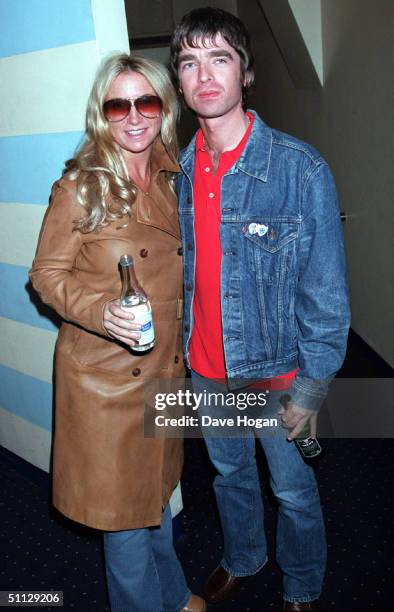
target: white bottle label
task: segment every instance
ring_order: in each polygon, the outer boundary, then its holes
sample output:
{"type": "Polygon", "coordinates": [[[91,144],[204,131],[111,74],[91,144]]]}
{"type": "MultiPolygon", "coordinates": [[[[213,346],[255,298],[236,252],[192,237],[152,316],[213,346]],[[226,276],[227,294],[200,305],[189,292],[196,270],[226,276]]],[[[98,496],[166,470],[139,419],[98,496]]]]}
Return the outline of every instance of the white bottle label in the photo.
{"type": "Polygon", "coordinates": [[[136,306],[127,307],[123,306],[124,309],[127,310],[131,308],[133,313],[135,317],[134,322],[141,325],[140,331],[141,335],[138,341],[137,349],[139,345],[142,347],[149,344],[153,342],[155,337],[154,330],[151,307],[148,303],[144,303],[136,306]]]}

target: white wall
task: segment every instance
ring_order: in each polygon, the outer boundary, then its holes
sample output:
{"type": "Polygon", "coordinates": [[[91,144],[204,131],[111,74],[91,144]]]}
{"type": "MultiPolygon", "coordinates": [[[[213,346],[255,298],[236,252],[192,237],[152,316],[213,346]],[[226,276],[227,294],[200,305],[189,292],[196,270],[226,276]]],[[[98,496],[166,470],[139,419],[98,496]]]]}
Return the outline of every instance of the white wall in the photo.
{"type": "Polygon", "coordinates": [[[289,4],[302,34],[310,56],[322,85],[324,81],[323,68],[322,29],[321,25],[321,0],[289,0],[289,4]]]}

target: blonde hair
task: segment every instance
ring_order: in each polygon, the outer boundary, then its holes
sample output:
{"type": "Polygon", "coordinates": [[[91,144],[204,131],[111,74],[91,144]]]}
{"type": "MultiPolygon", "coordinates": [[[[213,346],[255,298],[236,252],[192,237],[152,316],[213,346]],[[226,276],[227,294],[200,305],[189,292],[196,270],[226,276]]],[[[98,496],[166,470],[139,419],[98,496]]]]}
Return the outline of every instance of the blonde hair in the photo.
{"type": "MultiPolygon", "coordinates": [[[[76,179],[77,187],[77,200],[86,210],[86,216],[74,222],[74,228],[86,233],[105,227],[115,220],[131,214],[131,208],[137,196],[137,189],[128,175],[121,148],[112,139],[108,124],[103,113],[103,105],[107,92],[116,77],[125,72],[136,72],[145,77],[162,101],[162,120],[160,134],[161,140],[171,160],[176,161],[179,152],[176,131],[176,123],[180,112],[175,92],[166,69],[159,63],[140,57],[132,57],[126,54],[115,54],[106,59],[98,70],[88,101],[86,116],[86,129],[85,138],[75,156],[66,162],[65,172],[70,179],[76,179]]],[[[170,174],[168,180],[171,187],[170,174]]]]}

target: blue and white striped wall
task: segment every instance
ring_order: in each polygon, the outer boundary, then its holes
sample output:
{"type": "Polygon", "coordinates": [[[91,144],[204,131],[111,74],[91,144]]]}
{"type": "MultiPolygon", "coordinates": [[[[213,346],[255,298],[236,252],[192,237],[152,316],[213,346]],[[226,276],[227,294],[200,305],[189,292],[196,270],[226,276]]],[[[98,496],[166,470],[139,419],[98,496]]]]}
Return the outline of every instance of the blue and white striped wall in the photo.
{"type": "Polygon", "coordinates": [[[65,160],[71,157],[83,134],[86,101],[97,65],[108,52],[115,50],[129,52],[124,0],[0,0],[0,309],[0,444],[40,468],[49,471],[52,422],[52,376],[53,352],[58,328],[35,307],[27,287],[29,270],[34,254],[41,222],[48,202],[51,184],[60,176],[65,160]]]}

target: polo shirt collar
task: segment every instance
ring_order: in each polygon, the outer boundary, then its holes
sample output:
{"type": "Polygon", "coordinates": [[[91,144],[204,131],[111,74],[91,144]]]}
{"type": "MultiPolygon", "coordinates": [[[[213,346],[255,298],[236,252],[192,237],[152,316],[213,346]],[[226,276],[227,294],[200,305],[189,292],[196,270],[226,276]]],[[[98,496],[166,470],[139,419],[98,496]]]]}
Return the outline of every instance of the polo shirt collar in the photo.
{"type": "MultiPolygon", "coordinates": [[[[255,111],[247,109],[254,117],[252,129],[244,149],[239,159],[230,170],[229,174],[241,171],[267,183],[272,150],[273,136],[272,131],[261,119],[255,111]]],[[[180,159],[180,165],[187,175],[191,175],[193,171],[196,141],[197,133],[192,139],[188,146],[181,152],[180,159]]]]}

